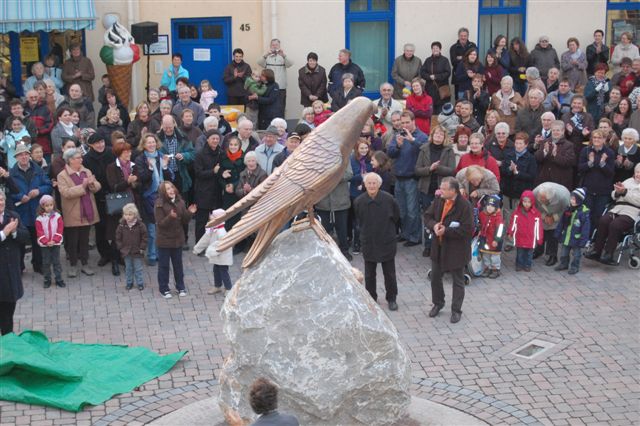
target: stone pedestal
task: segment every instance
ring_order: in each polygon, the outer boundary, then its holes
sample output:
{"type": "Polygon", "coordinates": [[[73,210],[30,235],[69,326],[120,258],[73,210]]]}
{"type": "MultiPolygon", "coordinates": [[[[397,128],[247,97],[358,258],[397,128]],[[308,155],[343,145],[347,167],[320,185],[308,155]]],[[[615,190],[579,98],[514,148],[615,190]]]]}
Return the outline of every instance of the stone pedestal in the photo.
{"type": "Polygon", "coordinates": [[[246,423],[255,417],[248,403],[249,386],[258,377],[266,377],[279,386],[279,410],[293,414],[305,425],[379,425],[392,424],[405,415],[410,402],[410,363],[394,326],[386,314],[371,298],[349,264],[334,244],[323,241],[310,228],[299,232],[285,231],[277,237],[262,260],[254,266],[245,270],[227,297],[221,313],[225,335],[231,345],[231,354],[225,361],[221,377],[220,408],[228,420],[237,413],[246,423]]]}

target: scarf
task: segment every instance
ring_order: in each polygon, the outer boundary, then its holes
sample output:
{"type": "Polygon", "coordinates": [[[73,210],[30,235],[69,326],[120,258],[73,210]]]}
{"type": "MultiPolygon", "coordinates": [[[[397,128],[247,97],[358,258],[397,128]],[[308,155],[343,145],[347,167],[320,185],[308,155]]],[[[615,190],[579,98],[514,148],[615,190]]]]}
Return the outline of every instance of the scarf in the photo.
{"type": "MultiPolygon", "coordinates": [[[[447,215],[451,210],[452,209],[454,204],[454,200],[445,200],[443,207],[442,214],[440,219],[440,223],[444,223],[444,220],[447,215]]],[[[442,242],[444,235],[438,237],[439,241],[442,242]]]]}
{"type": "Polygon", "coordinates": [[[520,159],[527,151],[526,147],[524,150],[520,152],[516,150],[515,152],[516,156],[516,160],[520,159]]]}
{"type": "Polygon", "coordinates": [[[148,190],[143,194],[145,197],[153,193],[157,192],[160,182],[160,171],[157,163],[158,157],[158,151],[154,151],[153,153],[149,153],[148,151],[144,151],[144,155],[146,159],[150,159],[153,168],[152,175],[152,182],[148,190]]]}
{"type": "Polygon", "coordinates": [[[577,61],[582,56],[582,52],[581,49],[578,48],[574,53],[570,54],[570,58],[577,61]]]}
{"type": "Polygon", "coordinates": [[[602,85],[602,90],[596,91],[597,95],[597,104],[602,110],[605,103],[605,95],[609,92],[608,83],[605,79],[600,80],[593,76],[591,77],[593,85],[597,88],[602,85]]]}
{"type": "Polygon", "coordinates": [[[360,173],[364,176],[367,172],[366,156],[362,156],[359,160],[360,173]]]}
{"type": "Polygon", "coordinates": [[[125,181],[127,181],[132,172],[131,168],[132,164],[131,161],[120,161],[119,159],[119,162],[125,181]]]}
{"type": "Polygon", "coordinates": [[[74,124],[70,122],[68,125],[61,121],[58,123],[60,123],[63,129],[69,136],[73,136],[74,133],[73,132],[75,126],[74,124]]]}
{"type": "MultiPolygon", "coordinates": [[[[81,196],[80,200],[81,214],[81,219],[86,219],[89,223],[93,222],[94,217],[94,213],[93,206],[91,200],[91,193],[86,188],[85,193],[81,196]]],[[[82,185],[83,180],[88,177],[86,171],[81,171],[78,173],[73,172],[69,174],[69,170],[68,173],[75,185],[82,185]]]]}
{"type": "Polygon", "coordinates": [[[510,105],[510,100],[509,100],[513,94],[513,89],[512,92],[507,96],[504,95],[504,93],[500,92],[500,109],[503,114],[508,116],[512,114],[512,110],[510,105]]]}
{"type": "Polygon", "coordinates": [[[244,152],[240,149],[234,153],[233,153],[228,149],[227,148],[226,154],[228,159],[234,162],[241,158],[243,153],[244,152]]]}

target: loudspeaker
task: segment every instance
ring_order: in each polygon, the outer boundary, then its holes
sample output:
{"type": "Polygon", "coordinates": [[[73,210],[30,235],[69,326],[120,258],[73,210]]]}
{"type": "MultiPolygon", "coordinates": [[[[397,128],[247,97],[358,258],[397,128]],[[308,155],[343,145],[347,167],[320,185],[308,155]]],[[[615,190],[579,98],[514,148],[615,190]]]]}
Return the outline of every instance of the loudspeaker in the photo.
{"type": "Polygon", "coordinates": [[[150,22],[148,21],[135,24],[132,24],[131,29],[131,34],[135,40],[136,44],[146,45],[156,43],[158,40],[158,22],[150,22]]]}

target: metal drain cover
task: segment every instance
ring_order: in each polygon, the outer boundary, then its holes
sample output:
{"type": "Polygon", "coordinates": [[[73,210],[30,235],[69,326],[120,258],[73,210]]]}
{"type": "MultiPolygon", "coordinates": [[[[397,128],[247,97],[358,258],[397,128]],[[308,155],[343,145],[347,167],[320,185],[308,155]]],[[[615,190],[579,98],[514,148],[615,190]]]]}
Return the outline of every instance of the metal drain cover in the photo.
{"type": "Polygon", "coordinates": [[[528,359],[533,359],[538,356],[542,354],[551,348],[556,345],[554,343],[538,339],[534,339],[512,352],[513,355],[523,358],[528,359]]]}

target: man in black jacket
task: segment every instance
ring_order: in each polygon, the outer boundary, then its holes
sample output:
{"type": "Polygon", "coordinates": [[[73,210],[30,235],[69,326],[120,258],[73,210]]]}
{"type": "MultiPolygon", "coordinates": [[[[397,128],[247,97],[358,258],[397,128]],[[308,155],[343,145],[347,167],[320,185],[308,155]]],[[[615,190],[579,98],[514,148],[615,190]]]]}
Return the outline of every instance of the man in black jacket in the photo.
{"type": "Polygon", "coordinates": [[[377,174],[372,172],[366,174],[363,181],[367,192],[357,197],[354,203],[355,214],[360,225],[360,237],[363,257],[365,264],[365,286],[373,299],[377,301],[376,282],[376,271],[377,263],[381,263],[384,277],[386,298],[390,310],[394,311],[398,309],[396,299],[398,290],[395,269],[396,243],[396,228],[400,219],[399,207],[393,196],[384,191],[380,191],[383,179],[377,174]]]}
{"type": "Polygon", "coordinates": [[[330,70],[328,78],[329,81],[328,86],[328,91],[331,96],[334,97],[334,93],[342,89],[342,76],[346,73],[351,73],[354,77],[354,87],[364,91],[366,82],[364,74],[361,68],[356,64],[351,61],[351,52],[347,49],[340,49],[338,57],[338,62],[330,70]]]}
{"type": "Polygon", "coordinates": [[[218,173],[220,167],[219,163],[223,154],[220,147],[221,141],[221,134],[216,130],[210,130],[205,133],[206,143],[202,149],[196,153],[194,164],[195,181],[194,192],[194,201],[198,208],[195,215],[195,242],[197,243],[205,232],[205,226],[209,218],[209,212],[222,207],[222,189],[219,184],[218,173]]]}
{"type": "MultiPolygon", "coordinates": [[[[469,29],[463,27],[458,30],[458,41],[450,47],[450,58],[452,69],[456,70],[459,63],[462,62],[465,53],[470,49],[478,49],[475,43],[469,40],[469,29]]],[[[455,72],[452,78],[452,82],[455,87],[455,93],[458,93],[458,86],[455,77],[455,72]]]]}

